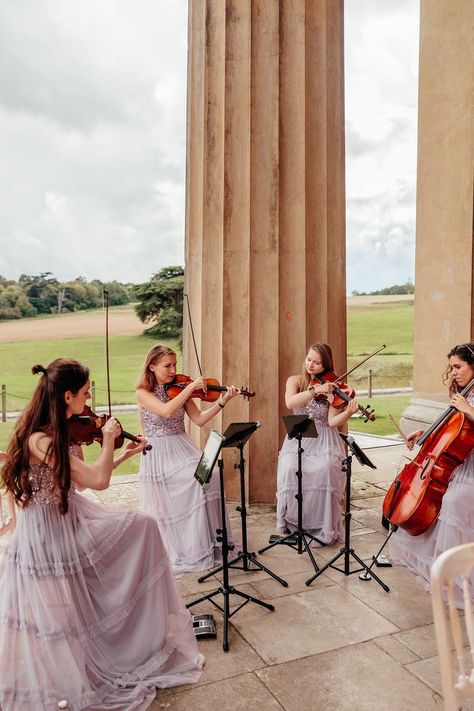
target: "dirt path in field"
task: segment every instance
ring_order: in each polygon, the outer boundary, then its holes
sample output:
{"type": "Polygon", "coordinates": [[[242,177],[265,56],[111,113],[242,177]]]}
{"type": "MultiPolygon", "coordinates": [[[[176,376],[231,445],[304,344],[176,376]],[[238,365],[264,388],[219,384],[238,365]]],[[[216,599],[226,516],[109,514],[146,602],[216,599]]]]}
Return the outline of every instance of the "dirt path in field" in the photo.
{"type": "MultiPolygon", "coordinates": [[[[105,314],[101,311],[91,313],[82,312],[67,314],[45,318],[29,319],[0,323],[0,342],[61,339],[94,336],[103,336],[105,332],[105,314]]],[[[132,306],[111,308],[109,312],[109,332],[110,336],[137,335],[142,333],[145,327],[138,319],[132,306]]]]}

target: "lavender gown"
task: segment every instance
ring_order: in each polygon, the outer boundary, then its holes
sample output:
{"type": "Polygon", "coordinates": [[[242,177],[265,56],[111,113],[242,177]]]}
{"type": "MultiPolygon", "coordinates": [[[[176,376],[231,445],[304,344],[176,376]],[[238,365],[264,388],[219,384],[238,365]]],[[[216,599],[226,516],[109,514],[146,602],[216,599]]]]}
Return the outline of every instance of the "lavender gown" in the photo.
{"type": "MultiPolygon", "coordinates": [[[[188,571],[200,571],[210,568],[220,561],[220,547],[216,538],[216,529],[221,527],[221,511],[219,477],[218,470],[214,471],[209,484],[204,489],[193,476],[201,454],[184,429],[184,408],[180,408],[171,418],[164,418],[147,409],[140,410],[144,434],[153,447],[141,460],[139,477],[140,491],[140,508],[156,518],[174,571],[179,574],[188,571]]],[[[163,387],[157,384],[154,393],[158,399],[166,403],[169,399],[163,387]]],[[[229,541],[233,542],[228,520],[227,525],[229,541]]]]}
{"type": "MultiPolygon", "coordinates": [[[[342,537],[342,517],[341,504],[345,480],[342,471],[342,461],[344,457],[344,450],[337,429],[330,427],[328,423],[329,404],[325,398],[312,399],[304,408],[295,410],[292,413],[309,415],[314,420],[319,436],[315,438],[302,438],[302,473],[303,505],[303,528],[326,544],[331,544],[342,537]]],[[[296,492],[297,494],[297,479],[296,475],[298,460],[297,455],[298,441],[286,436],[279,454],[277,476],[277,528],[294,530],[298,522],[296,492]]]]}
{"type": "Polygon", "coordinates": [[[59,700],[67,700],[69,711],[136,711],[148,708],[153,701],[156,689],[198,681],[203,661],[194,639],[190,617],[180,598],[157,526],[152,518],[131,510],[110,510],[85,498],[71,487],[68,513],[60,515],[51,470],[44,465],[31,465],[29,477],[34,491],[30,505],[19,513],[17,526],[0,566],[0,701],[3,711],[56,711],[59,700]]]}
{"type": "MultiPolygon", "coordinates": [[[[391,557],[394,563],[403,565],[409,568],[419,575],[429,589],[430,579],[430,569],[433,562],[442,552],[461,544],[474,542],[474,451],[454,471],[446,492],[443,497],[440,513],[436,522],[423,534],[416,536],[411,535],[401,528],[393,534],[389,543],[391,557]]],[[[474,407],[474,394],[469,394],[467,398],[470,405],[474,407]]],[[[460,587],[456,592],[459,602],[462,598],[460,587]]]]}

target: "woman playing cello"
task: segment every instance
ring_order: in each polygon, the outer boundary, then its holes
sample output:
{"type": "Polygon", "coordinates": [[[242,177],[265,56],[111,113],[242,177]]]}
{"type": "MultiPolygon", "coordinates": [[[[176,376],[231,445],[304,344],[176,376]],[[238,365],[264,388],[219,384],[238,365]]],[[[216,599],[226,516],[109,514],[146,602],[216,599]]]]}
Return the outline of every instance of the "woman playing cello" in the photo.
{"type": "MultiPolygon", "coordinates": [[[[429,584],[430,578],[430,567],[434,560],[444,551],[460,544],[474,541],[474,454],[472,450],[463,463],[458,465],[453,472],[446,491],[442,499],[440,513],[434,524],[420,535],[411,535],[400,527],[393,535],[390,542],[390,552],[394,563],[404,565],[418,574],[429,584]]],[[[448,365],[444,380],[449,385],[450,404],[474,422],[474,388],[464,397],[460,393],[474,377],[474,342],[455,346],[448,354],[448,365]]],[[[410,450],[423,433],[422,429],[409,434],[407,439],[410,450]]]]}

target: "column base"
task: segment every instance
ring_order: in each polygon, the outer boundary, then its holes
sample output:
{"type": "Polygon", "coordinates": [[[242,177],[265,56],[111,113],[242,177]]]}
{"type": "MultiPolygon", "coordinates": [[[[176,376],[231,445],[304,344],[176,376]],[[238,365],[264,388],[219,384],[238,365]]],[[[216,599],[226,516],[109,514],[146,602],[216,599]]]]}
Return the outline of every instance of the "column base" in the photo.
{"type": "Polygon", "coordinates": [[[421,398],[413,397],[409,406],[403,412],[399,424],[401,430],[406,435],[419,429],[427,429],[448,406],[448,402],[443,402],[421,398]]]}

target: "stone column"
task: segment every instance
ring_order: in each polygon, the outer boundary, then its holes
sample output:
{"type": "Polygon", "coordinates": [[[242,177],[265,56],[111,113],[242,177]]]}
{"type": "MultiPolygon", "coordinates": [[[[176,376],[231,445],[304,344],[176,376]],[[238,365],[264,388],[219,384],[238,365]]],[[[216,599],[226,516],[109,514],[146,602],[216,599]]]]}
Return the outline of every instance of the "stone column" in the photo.
{"type": "MultiPolygon", "coordinates": [[[[337,0],[189,0],[189,45],[187,138],[186,284],[204,375],[220,379],[224,384],[246,385],[258,394],[249,401],[234,399],[211,425],[222,432],[230,421],[258,420],[262,424],[245,449],[248,493],[251,502],[275,502],[277,454],[283,438],[284,393],[287,376],[300,372],[308,344],[317,340],[329,341],[335,351],[337,368],[344,370],[346,349],[343,52],[343,1],[337,0]]],[[[197,373],[187,318],[184,339],[185,372],[197,373]]],[[[233,498],[238,498],[237,476],[230,465],[237,459],[233,452],[226,467],[226,493],[233,498]]],[[[201,445],[207,432],[200,432],[201,445]]]]}
{"type": "Polygon", "coordinates": [[[406,432],[432,421],[445,407],[448,395],[441,379],[446,367],[446,355],[453,345],[469,341],[473,336],[473,214],[474,176],[474,1],[442,2],[436,0],[421,0],[417,201],[416,276],[414,339],[414,394],[411,406],[405,411],[401,425],[406,432]]]}

